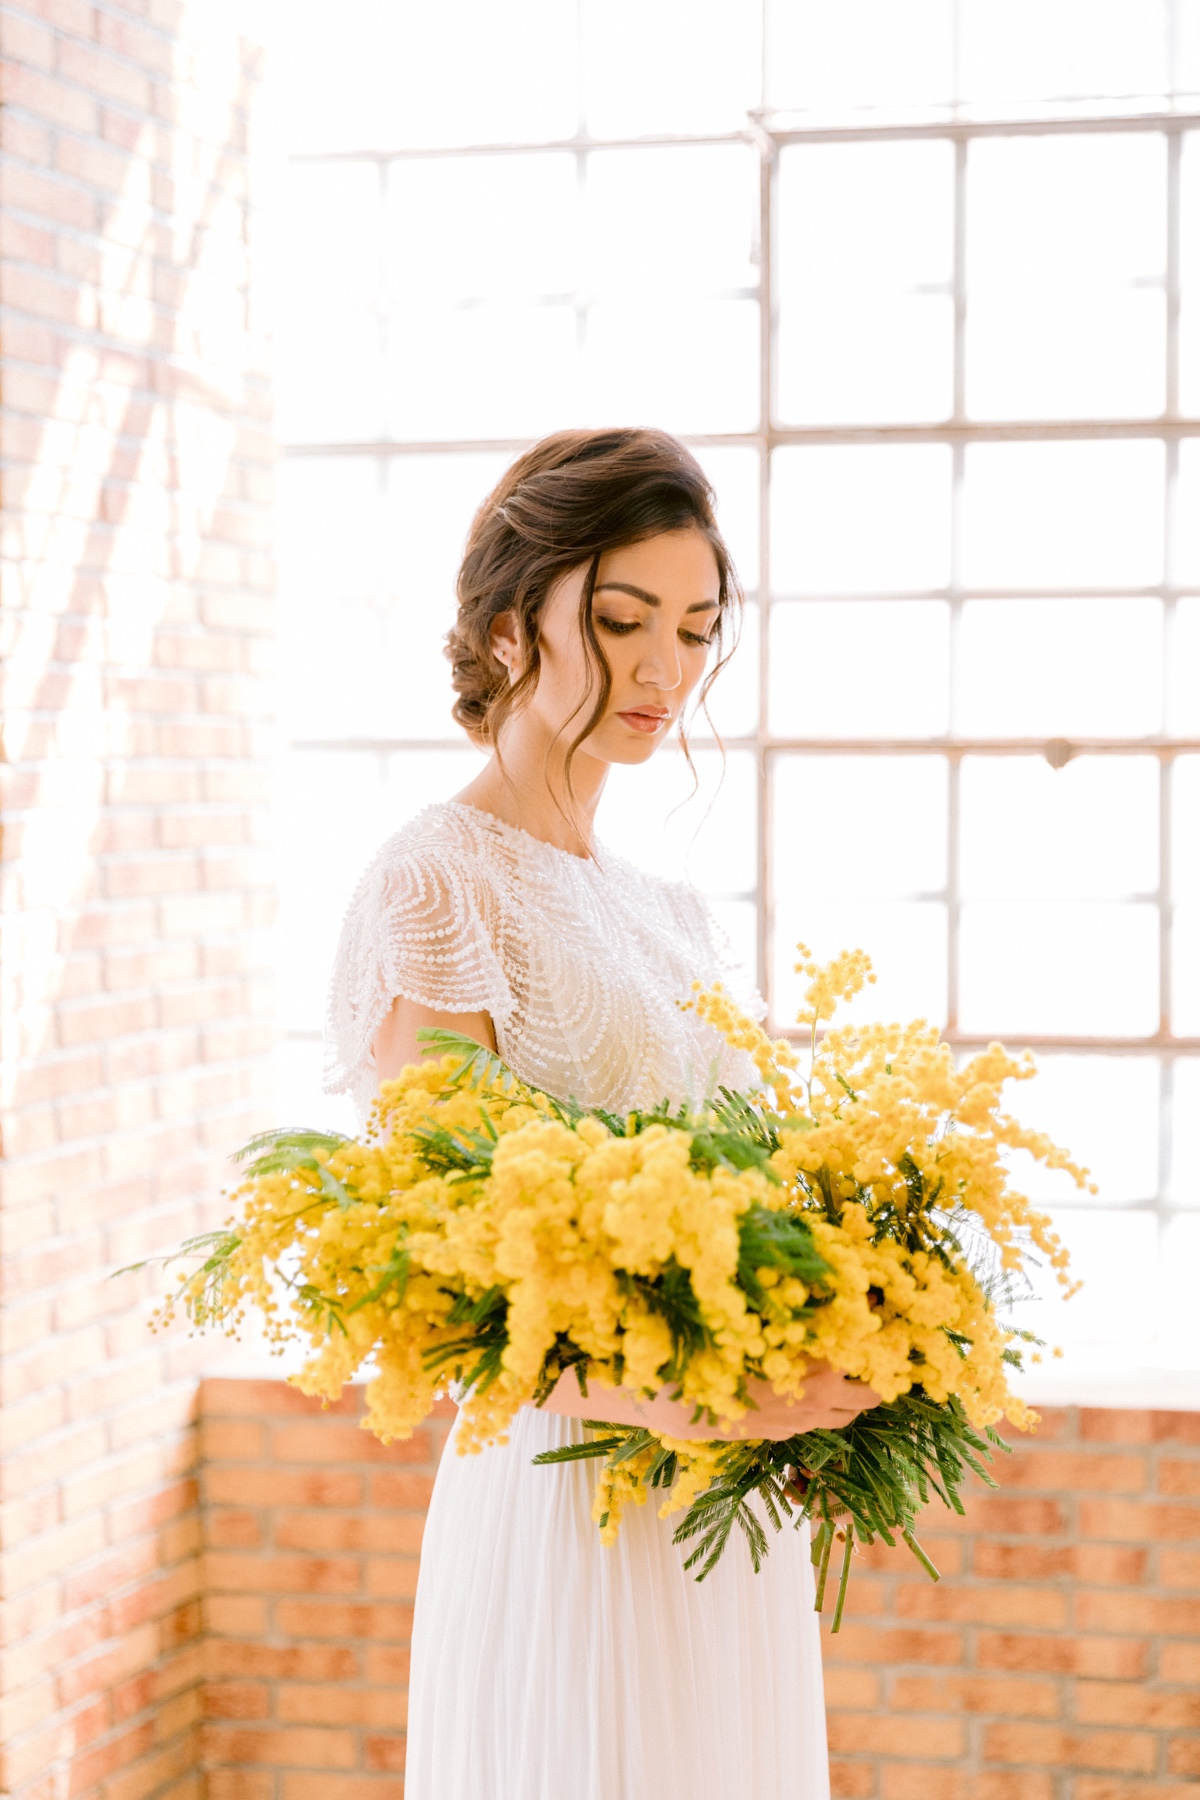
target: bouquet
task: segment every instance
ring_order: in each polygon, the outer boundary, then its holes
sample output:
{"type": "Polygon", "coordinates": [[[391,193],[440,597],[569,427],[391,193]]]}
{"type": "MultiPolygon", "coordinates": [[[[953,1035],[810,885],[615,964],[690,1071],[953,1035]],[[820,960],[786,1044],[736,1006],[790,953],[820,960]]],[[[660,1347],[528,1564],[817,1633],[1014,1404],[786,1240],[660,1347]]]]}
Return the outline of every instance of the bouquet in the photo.
{"type": "Polygon", "coordinates": [[[1002,1318],[1033,1256],[1044,1257],[1068,1286],[1065,1250],[1010,1180],[1005,1153],[1019,1148],[1086,1185],[1086,1171],[1001,1109],[1003,1083],[1032,1076],[1033,1063],[995,1044],[960,1067],[929,1024],[824,1027],[874,973],[857,950],[819,968],[801,944],[809,1068],[786,1040],[772,1041],[717,985],[686,1002],[752,1058],[758,1079],[748,1092],[720,1089],[702,1104],[617,1115],[536,1090],[473,1040],[427,1031],[426,1060],[385,1085],[363,1138],[304,1130],[275,1130],[248,1144],[232,1222],[182,1247],[200,1260],[162,1311],[232,1330],[251,1306],[278,1348],[298,1338],[311,1352],[295,1383],[329,1401],[368,1364],[366,1425],[385,1441],[409,1436],[453,1381],[460,1392],[459,1452],[502,1442],[519,1407],[543,1402],[568,1370],[596,1409],[583,1441],[535,1460],[598,1459],[594,1515],[603,1540],[615,1539],[624,1507],[656,1494],[699,1579],[711,1570],[739,1526],[758,1570],[773,1529],[810,1520],[820,1609],[836,1540],[843,1545],[834,1627],[840,1622],[855,1541],[904,1541],[936,1580],[912,1528],[931,1494],[958,1511],[968,1469],[983,1477],[1001,1418],[1023,1428],[1036,1421],[1007,1381],[1035,1340],[1002,1318]],[[810,1430],[783,1441],[694,1439],[604,1422],[604,1394],[616,1387],[651,1396],[665,1387],[714,1433],[752,1416],[751,1381],[800,1400],[811,1366],[824,1363],[866,1383],[882,1401],[841,1430],[810,1430]]]}

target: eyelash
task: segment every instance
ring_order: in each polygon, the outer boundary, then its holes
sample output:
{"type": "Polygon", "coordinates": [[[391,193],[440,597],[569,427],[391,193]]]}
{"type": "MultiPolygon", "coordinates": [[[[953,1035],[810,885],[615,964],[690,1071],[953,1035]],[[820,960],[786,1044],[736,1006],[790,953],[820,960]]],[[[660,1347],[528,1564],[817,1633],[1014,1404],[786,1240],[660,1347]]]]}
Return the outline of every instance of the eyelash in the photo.
{"type": "MultiPolygon", "coordinates": [[[[596,616],[595,623],[614,635],[625,636],[639,628],[637,621],[618,621],[596,616]]],[[[697,647],[711,648],[715,639],[703,637],[699,634],[684,631],[679,634],[689,643],[697,647]]]]}

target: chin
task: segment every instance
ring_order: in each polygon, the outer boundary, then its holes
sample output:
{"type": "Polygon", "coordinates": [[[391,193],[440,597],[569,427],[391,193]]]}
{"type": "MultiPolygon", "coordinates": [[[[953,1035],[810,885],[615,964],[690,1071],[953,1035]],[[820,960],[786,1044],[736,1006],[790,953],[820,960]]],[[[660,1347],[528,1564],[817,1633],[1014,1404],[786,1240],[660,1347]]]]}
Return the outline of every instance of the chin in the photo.
{"type": "Polygon", "coordinates": [[[669,740],[669,732],[651,738],[630,740],[622,736],[621,740],[605,744],[599,753],[605,761],[611,764],[638,765],[646,762],[669,740]]]}

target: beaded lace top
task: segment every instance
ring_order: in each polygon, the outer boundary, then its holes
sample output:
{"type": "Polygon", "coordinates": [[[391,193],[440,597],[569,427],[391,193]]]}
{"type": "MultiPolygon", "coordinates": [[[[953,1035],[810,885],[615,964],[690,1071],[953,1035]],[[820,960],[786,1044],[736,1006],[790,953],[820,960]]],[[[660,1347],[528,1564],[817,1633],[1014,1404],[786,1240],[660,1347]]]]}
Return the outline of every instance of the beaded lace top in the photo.
{"type": "Polygon", "coordinates": [[[746,1009],[759,1017],[764,1009],[701,897],[688,884],[657,879],[603,848],[593,860],[579,858],[467,804],[449,801],[428,807],[384,843],[358,883],[343,925],[331,983],[326,1036],[326,1091],[350,1091],[363,1118],[378,1088],[371,1046],[394,999],[402,995],[442,1012],[490,1014],[500,1055],[519,1077],[552,1093],[616,1111],[703,1098],[720,1083],[746,1087],[753,1070],[745,1053],[731,1050],[712,1027],[679,1007],[694,983],[721,980],[746,1009]]]}

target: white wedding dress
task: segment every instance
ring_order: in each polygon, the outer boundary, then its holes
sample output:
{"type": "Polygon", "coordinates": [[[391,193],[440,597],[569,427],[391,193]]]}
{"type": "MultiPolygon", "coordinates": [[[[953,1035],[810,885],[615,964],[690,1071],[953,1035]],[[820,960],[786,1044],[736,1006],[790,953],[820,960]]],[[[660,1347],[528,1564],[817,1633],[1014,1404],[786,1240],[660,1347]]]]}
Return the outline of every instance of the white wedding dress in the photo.
{"type": "MultiPolygon", "coordinates": [[[[582,1438],[579,1421],[523,1408],[507,1446],[460,1458],[451,1439],[438,1471],[422,1549],[413,1639],[405,1800],[827,1800],[829,1790],[819,1642],[806,1530],[773,1533],[766,1567],[756,1576],[739,1535],[704,1583],[693,1580],[653,1499],[626,1512],[617,1544],[603,1547],[591,1517],[592,1465],[533,1466],[534,1454],[582,1438]]],[[[352,1091],[363,1113],[377,1088],[370,1047],[393,998],[402,994],[442,1011],[489,1013],[501,1055],[520,1076],[550,1091],[616,1110],[703,1095],[718,1081],[746,1084],[747,1067],[696,1014],[679,1010],[694,980],[722,980],[754,1006],[702,901],[687,885],[656,880],[609,852],[584,861],[459,802],[430,806],[384,845],[355,892],[344,926],[330,994],[328,1088],[352,1091]]]]}

